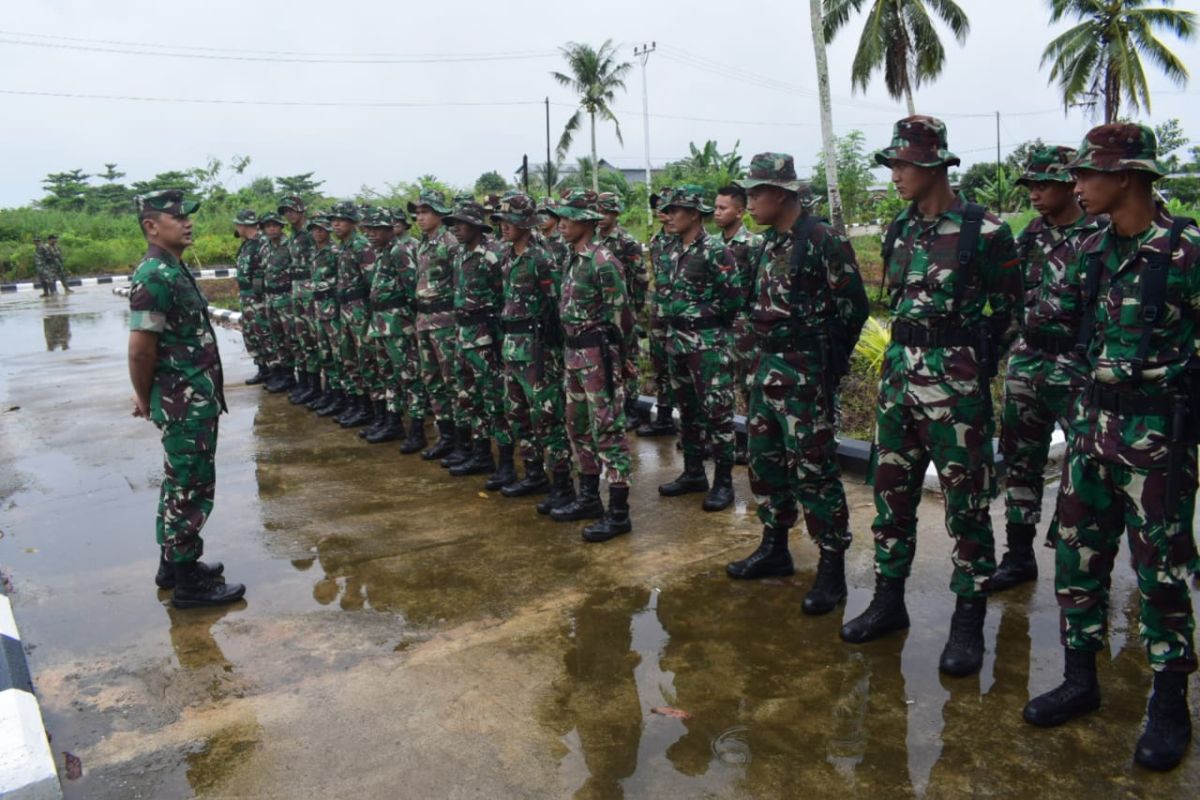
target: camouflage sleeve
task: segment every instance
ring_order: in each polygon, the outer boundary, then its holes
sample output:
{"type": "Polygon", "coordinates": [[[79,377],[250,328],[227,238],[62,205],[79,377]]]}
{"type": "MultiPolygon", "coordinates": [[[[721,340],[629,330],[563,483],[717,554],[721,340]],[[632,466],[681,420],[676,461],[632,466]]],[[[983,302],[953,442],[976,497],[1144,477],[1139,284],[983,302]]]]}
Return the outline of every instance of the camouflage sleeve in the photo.
{"type": "Polygon", "coordinates": [[[833,294],[837,316],[846,327],[852,341],[856,340],[869,315],[870,306],[853,247],[846,237],[831,231],[824,241],[824,254],[829,286],[833,294]]]}
{"type": "Polygon", "coordinates": [[[549,299],[551,307],[557,307],[560,297],[556,276],[556,266],[553,258],[548,251],[542,250],[536,257],[534,266],[537,281],[545,296],[549,299]]]}
{"type": "Polygon", "coordinates": [[[720,317],[727,323],[732,323],[738,312],[745,305],[745,293],[742,283],[741,272],[733,251],[727,247],[718,247],[713,252],[714,286],[714,298],[720,317]]]}
{"type": "Polygon", "coordinates": [[[632,272],[629,278],[630,295],[629,301],[635,312],[643,308],[645,304],[648,292],[650,280],[644,254],[644,249],[641,243],[630,237],[627,243],[624,262],[632,272]]]}
{"type": "Polygon", "coordinates": [[[596,255],[594,267],[596,279],[600,288],[600,297],[606,309],[606,321],[618,327],[627,343],[634,333],[634,317],[629,308],[627,292],[623,278],[623,268],[616,258],[603,251],[599,251],[596,255]]]}
{"type": "Polygon", "coordinates": [[[1003,221],[989,240],[984,267],[984,277],[987,282],[988,304],[991,310],[990,327],[1000,346],[1000,353],[1005,352],[1018,335],[1021,309],[1024,295],[1021,265],[1009,225],[1003,221]]]}
{"type": "Polygon", "coordinates": [[[139,268],[133,279],[130,294],[130,330],[159,334],[166,330],[166,317],[174,305],[173,283],[165,277],[157,261],[139,268]]]}

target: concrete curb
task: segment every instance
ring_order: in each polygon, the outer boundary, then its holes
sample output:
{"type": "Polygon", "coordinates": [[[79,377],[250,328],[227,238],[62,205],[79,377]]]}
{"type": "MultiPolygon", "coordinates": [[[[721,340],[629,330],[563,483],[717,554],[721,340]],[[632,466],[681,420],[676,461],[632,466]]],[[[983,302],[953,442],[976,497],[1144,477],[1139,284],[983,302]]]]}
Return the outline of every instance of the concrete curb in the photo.
{"type": "MultiPolygon", "coordinates": [[[[131,275],[116,275],[84,278],[69,278],[67,282],[69,287],[102,285],[130,282],[131,275]]],[[[216,268],[204,270],[191,270],[193,277],[201,279],[236,277],[238,271],[234,268],[216,268]]],[[[41,290],[40,282],[0,283],[0,293],[9,293],[22,291],[41,290]]]]}
{"type": "Polygon", "coordinates": [[[7,800],[60,800],[63,794],[38,703],[34,694],[31,675],[13,615],[10,600],[0,585],[0,798],[7,800]]]}

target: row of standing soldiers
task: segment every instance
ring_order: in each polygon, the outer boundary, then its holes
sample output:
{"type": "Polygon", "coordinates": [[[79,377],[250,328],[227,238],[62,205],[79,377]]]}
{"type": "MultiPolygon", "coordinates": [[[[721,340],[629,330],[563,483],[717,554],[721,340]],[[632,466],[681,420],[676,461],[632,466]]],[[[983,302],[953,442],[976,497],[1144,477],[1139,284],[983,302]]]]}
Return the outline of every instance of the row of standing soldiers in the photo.
{"type": "Polygon", "coordinates": [[[42,297],[57,293],[57,283],[61,282],[65,293],[71,293],[68,283],[68,277],[61,251],[59,248],[57,236],[52,234],[43,242],[42,237],[34,237],[35,252],[34,259],[35,273],[42,291],[42,297]]]}

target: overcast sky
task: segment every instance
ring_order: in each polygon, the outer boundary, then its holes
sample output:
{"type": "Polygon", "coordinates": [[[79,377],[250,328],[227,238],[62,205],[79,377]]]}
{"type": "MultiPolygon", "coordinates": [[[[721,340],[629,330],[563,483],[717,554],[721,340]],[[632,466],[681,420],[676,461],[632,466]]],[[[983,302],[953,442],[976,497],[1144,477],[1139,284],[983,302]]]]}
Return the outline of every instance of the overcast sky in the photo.
{"type": "MultiPolygon", "coordinates": [[[[743,155],[773,149],[794,153],[802,175],[810,173],[820,142],[808,1],[661,2],[614,0],[561,4],[515,0],[504,2],[254,2],[218,0],[181,4],[135,0],[3,0],[0,21],[0,152],[0,207],[19,205],[41,196],[44,174],[77,167],[93,174],[114,160],[130,181],[239,154],[253,159],[245,176],[228,181],[232,188],[255,176],[316,172],[329,194],[351,195],[364,185],[379,187],[428,173],[468,186],[485,170],[509,175],[527,152],[531,162],[545,160],[545,96],[551,99],[551,134],[556,142],[573,98],[548,75],[563,62],[555,50],[565,42],[614,40],[631,62],[634,44],[658,42],[648,66],[651,156],[655,165],[686,155],[689,141],[717,140],[723,151],[739,140],[743,155]],[[247,102],[243,104],[133,101],[114,97],[247,102]],[[361,105],[269,106],[262,101],[361,105]],[[351,56],[392,63],[331,63],[351,56]],[[23,94],[107,95],[108,99],[23,94]]],[[[958,0],[972,20],[967,46],[961,47],[943,30],[949,67],[937,83],[917,90],[917,110],[947,119],[951,146],[967,163],[995,158],[995,110],[1002,112],[1000,138],[1005,151],[1033,137],[1076,146],[1091,122],[1079,109],[1066,115],[1038,60],[1045,43],[1057,32],[1047,25],[1046,0],[958,0]]],[[[863,21],[853,20],[829,49],[836,131],[863,130],[871,148],[884,146],[903,107],[888,98],[877,78],[867,94],[852,94],[848,72],[863,21]]],[[[599,155],[623,167],[645,163],[640,66],[615,104],[626,142],[621,148],[609,124],[600,126],[599,155]]],[[[1200,140],[1200,84],[1181,91],[1147,65],[1155,100],[1149,123],[1178,117],[1191,135],[1200,140]]],[[[1166,34],[1163,39],[1194,71],[1200,67],[1200,42],[1185,44],[1166,34]]],[[[588,153],[586,129],[578,137],[569,159],[588,153]]],[[[1200,10],[1197,2],[1179,2],[1176,7],[1200,10]]]]}

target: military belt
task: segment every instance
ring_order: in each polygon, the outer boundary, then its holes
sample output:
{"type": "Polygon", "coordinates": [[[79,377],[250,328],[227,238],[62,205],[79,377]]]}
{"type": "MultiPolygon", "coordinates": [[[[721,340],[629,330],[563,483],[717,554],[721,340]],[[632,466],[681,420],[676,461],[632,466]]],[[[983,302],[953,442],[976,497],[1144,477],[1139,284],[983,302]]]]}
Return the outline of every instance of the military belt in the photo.
{"type": "Polygon", "coordinates": [[[979,334],[977,330],[965,327],[957,328],[940,328],[928,327],[898,320],[892,325],[891,332],[892,340],[906,347],[933,348],[964,346],[979,346],[979,334]]]}
{"type": "Polygon", "coordinates": [[[467,311],[459,310],[455,312],[456,320],[458,324],[464,326],[486,324],[492,321],[495,316],[493,308],[484,308],[473,311],[467,311]]]}
{"type": "Polygon", "coordinates": [[[538,326],[538,321],[533,319],[526,320],[502,320],[501,324],[504,332],[507,334],[513,334],[536,333],[538,326]]]}
{"type": "Polygon", "coordinates": [[[336,297],[336,290],[328,289],[330,290],[324,290],[314,291],[313,296],[313,300],[322,300],[336,297]]]}
{"type": "Polygon", "coordinates": [[[453,311],[453,300],[448,299],[434,302],[417,301],[417,310],[421,313],[431,314],[453,311]]]}
{"type": "Polygon", "coordinates": [[[1074,352],[1077,336],[1073,335],[1064,335],[1046,334],[1035,331],[1031,331],[1022,335],[1026,345],[1033,349],[1046,354],[1061,355],[1074,352]]]}
{"type": "Polygon", "coordinates": [[[345,292],[339,292],[337,296],[340,303],[347,303],[367,299],[369,295],[369,290],[362,288],[349,290],[345,292]]]}
{"type": "Polygon", "coordinates": [[[291,294],[291,286],[284,288],[273,288],[269,287],[264,289],[264,294],[269,296],[272,295],[276,295],[291,294]]]}
{"type": "Polygon", "coordinates": [[[565,346],[572,349],[584,349],[594,347],[603,347],[610,343],[610,338],[604,331],[598,330],[594,330],[575,336],[565,336],[565,346]]]}
{"type": "Polygon", "coordinates": [[[818,332],[814,331],[810,333],[798,333],[783,337],[759,338],[759,349],[763,352],[771,354],[781,354],[812,351],[818,349],[822,342],[821,336],[818,332]]]}
{"type": "Polygon", "coordinates": [[[1167,416],[1172,414],[1175,400],[1170,396],[1151,396],[1127,389],[1112,389],[1093,383],[1089,392],[1089,405],[1120,416],[1140,415],[1167,416]]]}
{"type": "Polygon", "coordinates": [[[666,325],[673,330],[685,332],[697,332],[703,330],[725,327],[724,321],[717,317],[702,317],[696,318],[672,317],[666,319],[666,325]]]}
{"type": "Polygon", "coordinates": [[[387,311],[410,306],[408,302],[405,298],[399,298],[388,300],[381,303],[372,303],[372,311],[387,311]]]}

